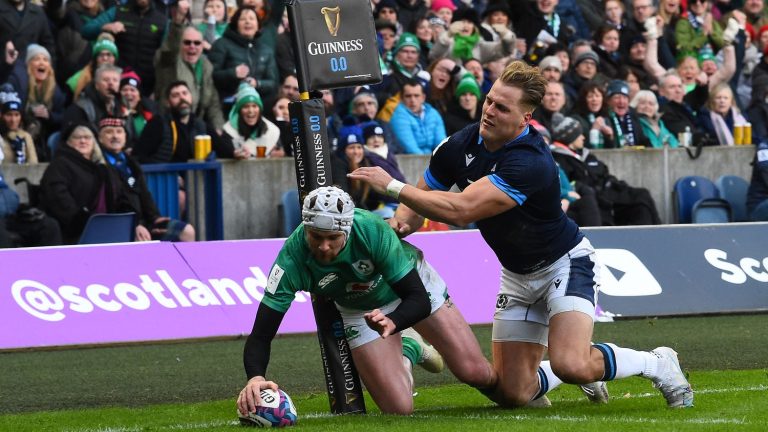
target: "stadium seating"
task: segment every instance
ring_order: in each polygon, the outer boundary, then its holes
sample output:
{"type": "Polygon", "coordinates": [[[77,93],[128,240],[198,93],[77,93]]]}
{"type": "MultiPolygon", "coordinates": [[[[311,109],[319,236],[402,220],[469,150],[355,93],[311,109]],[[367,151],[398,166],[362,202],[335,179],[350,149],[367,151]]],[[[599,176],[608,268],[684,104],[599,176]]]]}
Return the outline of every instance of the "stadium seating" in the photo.
{"type": "Polygon", "coordinates": [[[90,217],[79,240],[78,244],[92,244],[115,243],[132,242],[135,238],[135,223],[136,213],[131,212],[129,213],[95,214],[90,217]]]}
{"type": "Polygon", "coordinates": [[[739,222],[747,221],[748,217],[746,205],[746,199],[749,183],[744,179],[738,176],[732,175],[723,175],[717,179],[715,183],[719,193],[719,196],[730,203],[732,214],[732,221],[739,222]]]}
{"type": "Polygon", "coordinates": [[[701,199],[695,203],[691,211],[692,223],[698,224],[707,223],[727,223],[732,221],[732,210],[729,202],[721,198],[709,198],[705,199],[701,199]]]}
{"type": "Polygon", "coordinates": [[[290,189],[282,194],[281,201],[278,207],[278,219],[279,223],[278,228],[278,237],[288,237],[301,222],[301,209],[299,201],[298,192],[296,189],[290,189]]]}
{"type": "MultiPolygon", "coordinates": [[[[693,222],[693,210],[696,203],[702,200],[713,199],[719,198],[717,189],[713,182],[704,177],[698,176],[686,176],[677,180],[674,186],[673,192],[673,196],[675,215],[675,222],[686,224],[693,222]]],[[[699,206],[705,209],[705,206],[699,206]]]]}

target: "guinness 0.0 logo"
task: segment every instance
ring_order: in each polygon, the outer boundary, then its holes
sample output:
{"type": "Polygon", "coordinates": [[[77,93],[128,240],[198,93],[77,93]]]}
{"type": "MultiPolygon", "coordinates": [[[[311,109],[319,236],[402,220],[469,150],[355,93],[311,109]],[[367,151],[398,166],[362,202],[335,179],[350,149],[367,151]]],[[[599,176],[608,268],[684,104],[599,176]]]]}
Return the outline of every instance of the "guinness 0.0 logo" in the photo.
{"type": "Polygon", "coordinates": [[[329,7],[325,7],[321,8],[321,13],[323,14],[327,28],[330,34],[335,37],[338,31],[340,23],[340,5],[333,8],[329,7]]]}

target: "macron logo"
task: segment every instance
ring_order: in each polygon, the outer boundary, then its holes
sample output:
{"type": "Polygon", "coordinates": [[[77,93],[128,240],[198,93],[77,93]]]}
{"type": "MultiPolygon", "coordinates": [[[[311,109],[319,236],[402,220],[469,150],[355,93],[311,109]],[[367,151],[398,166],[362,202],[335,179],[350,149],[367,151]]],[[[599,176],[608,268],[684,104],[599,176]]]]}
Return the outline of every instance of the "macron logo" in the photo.
{"type": "Polygon", "coordinates": [[[632,252],[622,249],[596,249],[596,253],[602,265],[600,292],[611,296],[648,296],[661,294],[662,289],[658,282],[644,264],[632,252]]]}
{"type": "Polygon", "coordinates": [[[466,161],[466,166],[469,166],[475,158],[475,156],[473,155],[467,154],[465,155],[466,161]]]}

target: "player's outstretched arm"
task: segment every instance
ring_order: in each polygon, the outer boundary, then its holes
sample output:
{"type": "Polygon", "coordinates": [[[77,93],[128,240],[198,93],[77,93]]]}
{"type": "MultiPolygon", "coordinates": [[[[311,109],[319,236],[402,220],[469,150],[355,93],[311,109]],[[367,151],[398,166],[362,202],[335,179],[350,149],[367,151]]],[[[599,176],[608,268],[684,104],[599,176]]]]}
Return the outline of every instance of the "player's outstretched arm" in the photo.
{"type": "MultiPolygon", "coordinates": [[[[406,205],[401,203],[397,208],[393,217],[387,221],[400,238],[403,238],[418,230],[424,224],[424,217],[419,214],[406,205]]],[[[422,175],[416,185],[417,188],[426,191],[433,190],[426,184],[422,175]]]]}
{"type": "Polygon", "coordinates": [[[261,404],[261,400],[260,396],[261,390],[269,388],[277,392],[278,386],[274,381],[267,381],[263,376],[255,376],[249,380],[244,388],[240,393],[237,400],[238,411],[244,416],[250,412],[254,412],[257,406],[261,404]]]}
{"type": "Polygon", "coordinates": [[[515,201],[485,177],[471,184],[460,193],[437,191],[427,191],[413,186],[394,183],[391,177],[381,167],[363,167],[357,169],[347,176],[367,182],[379,193],[384,193],[397,199],[414,211],[421,215],[431,219],[459,226],[465,226],[476,221],[497,215],[516,206],[515,201]]]}

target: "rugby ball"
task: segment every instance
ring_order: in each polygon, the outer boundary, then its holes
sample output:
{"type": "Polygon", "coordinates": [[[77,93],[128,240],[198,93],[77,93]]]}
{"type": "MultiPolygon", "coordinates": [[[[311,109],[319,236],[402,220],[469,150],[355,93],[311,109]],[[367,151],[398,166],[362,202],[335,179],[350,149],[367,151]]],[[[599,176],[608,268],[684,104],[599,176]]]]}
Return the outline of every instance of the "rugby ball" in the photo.
{"type": "Polygon", "coordinates": [[[278,427],[291,426],[295,424],[297,420],[297,413],[294,405],[288,394],[281,389],[277,391],[269,389],[263,389],[260,394],[261,402],[254,412],[249,412],[247,416],[244,416],[238,412],[239,419],[241,424],[249,426],[262,427],[278,427]]]}

